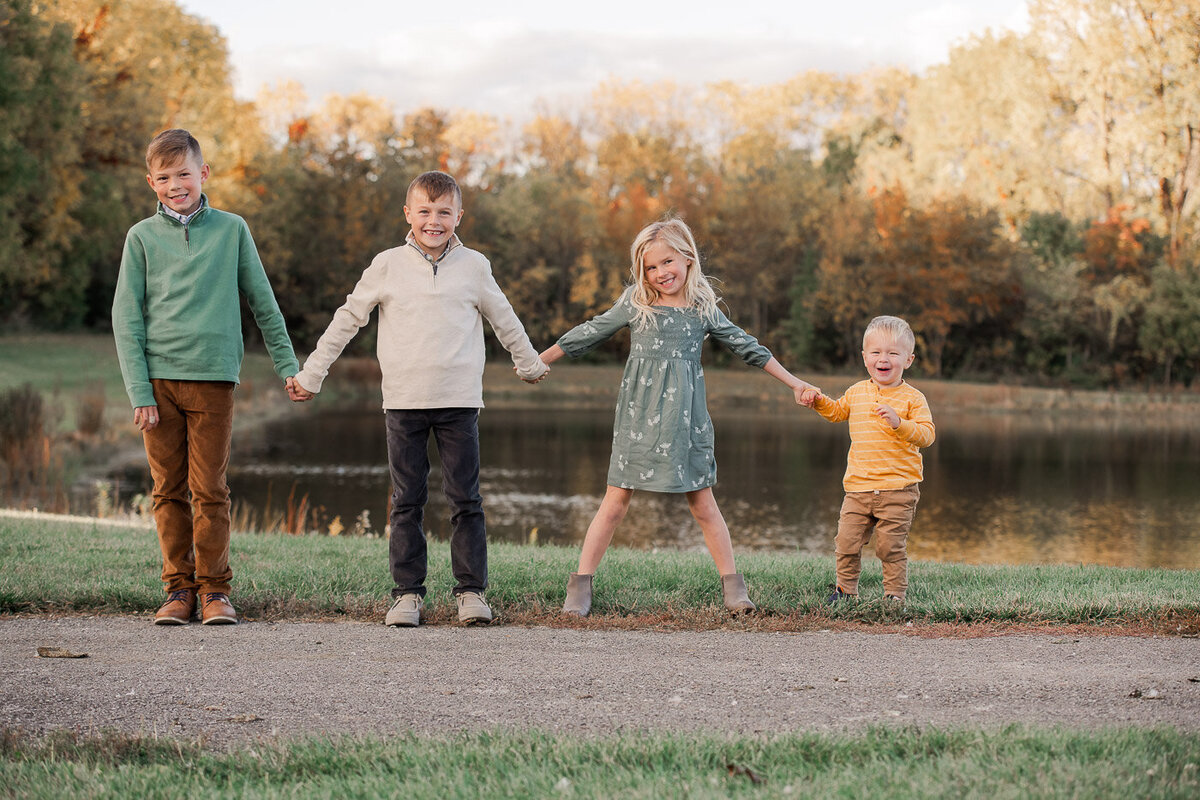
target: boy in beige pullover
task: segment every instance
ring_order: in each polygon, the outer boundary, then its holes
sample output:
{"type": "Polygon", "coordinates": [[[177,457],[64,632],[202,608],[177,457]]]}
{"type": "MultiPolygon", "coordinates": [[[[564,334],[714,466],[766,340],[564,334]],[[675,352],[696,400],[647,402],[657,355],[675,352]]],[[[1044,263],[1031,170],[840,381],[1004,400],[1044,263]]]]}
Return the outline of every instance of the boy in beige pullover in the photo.
{"type": "Polygon", "coordinates": [[[319,392],[330,367],[376,307],[379,311],[377,355],[381,368],[389,463],[393,483],[389,550],[394,602],[386,617],[387,626],[418,626],[423,608],[427,562],[423,517],[429,468],[427,442],[432,432],[442,461],[443,487],[452,508],[451,559],[460,622],[489,623],[493,617],[483,595],[487,584],[486,530],[479,488],[478,415],[482,402],[482,381],[485,359],[483,321],[485,317],[512,358],[519,378],[534,384],[548,372],[495,278],[485,256],[462,245],[454,231],[463,214],[461,192],[453,177],[437,171],[421,174],[409,187],[404,213],[411,228],[404,244],[376,255],[288,388],[294,401],[305,401],[319,392]]]}
{"type": "Polygon", "coordinates": [[[843,484],[846,494],[841,510],[835,543],[837,584],[829,602],[857,596],[862,549],[874,534],[876,553],[881,562],[885,597],[903,604],[907,588],[907,538],[920,494],[918,486],[924,475],[920,448],[933,444],[936,430],[924,394],[903,381],[903,372],[914,360],[915,337],[907,322],[895,316],[880,316],[870,321],[863,336],[863,359],[870,378],[853,385],[836,402],[812,389],[813,408],[831,422],[849,421],[851,442],[843,484]]]}

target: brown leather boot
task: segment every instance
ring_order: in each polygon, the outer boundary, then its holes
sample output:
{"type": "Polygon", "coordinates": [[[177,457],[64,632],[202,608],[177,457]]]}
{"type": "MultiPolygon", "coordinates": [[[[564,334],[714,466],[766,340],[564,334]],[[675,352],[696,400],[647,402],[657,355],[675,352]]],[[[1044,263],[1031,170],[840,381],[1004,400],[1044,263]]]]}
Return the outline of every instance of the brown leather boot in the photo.
{"type": "Polygon", "coordinates": [[[195,614],[197,602],[196,592],[192,589],[182,589],[170,593],[168,599],[156,612],[154,623],[158,625],[187,625],[195,614]]]}
{"type": "Polygon", "coordinates": [[[721,576],[724,601],[725,608],[735,614],[746,613],[756,610],[755,604],[749,599],[747,587],[743,575],[738,573],[721,576]]]}
{"type": "Polygon", "coordinates": [[[587,617],[590,611],[592,596],[592,584],[593,574],[570,573],[568,582],[565,602],[562,610],[565,614],[582,617],[587,617]]]}
{"type": "Polygon", "coordinates": [[[202,614],[202,621],[204,625],[217,624],[233,624],[237,622],[236,612],[225,593],[217,592],[201,594],[202,614]]]}

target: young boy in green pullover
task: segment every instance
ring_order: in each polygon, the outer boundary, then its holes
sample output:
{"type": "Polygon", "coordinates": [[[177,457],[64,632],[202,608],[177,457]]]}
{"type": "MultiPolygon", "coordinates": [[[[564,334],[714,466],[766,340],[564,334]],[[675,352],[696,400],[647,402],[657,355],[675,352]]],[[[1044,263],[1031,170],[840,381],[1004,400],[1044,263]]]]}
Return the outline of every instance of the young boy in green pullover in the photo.
{"type": "Polygon", "coordinates": [[[197,140],[187,131],[174,128],[155,136],[147,150],[148,183],[159,199],[157,214],[134,225],[127,233],[112,310],[112,324],[125,385],[134,410],[134,423],[142,432],[153,483],[153,509],[163,560],[162,578],[168,597],[156,614],[155,625],[183,625],[193,619],[199,599],[203,624],[235,623],[238,619],[229,599],[232,572],[229,565],[230,505],[226,474],[230,451],[235,389],[243,356],[240,296],[245,296],[279,376],[289,383],[299,368],[286,327],[245,220],[210,207],[201,190],[210,173],[197,140]]]}

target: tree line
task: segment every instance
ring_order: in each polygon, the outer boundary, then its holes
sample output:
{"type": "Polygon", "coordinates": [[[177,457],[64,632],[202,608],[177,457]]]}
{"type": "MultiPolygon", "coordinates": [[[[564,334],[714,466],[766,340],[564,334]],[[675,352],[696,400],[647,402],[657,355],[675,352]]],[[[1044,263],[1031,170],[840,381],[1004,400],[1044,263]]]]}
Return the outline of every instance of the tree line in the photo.
{"type": "MultiPolygon", "coordinates": [[[[498,279],[539,347],[612,302],[627,278],[629,244],[639,228],[670,212],[693,226],[729,313],[797,369],[841,368],[856,361],[863,324],[879,312],[906,316],[918,334],[919,374],[1080,385],[1191,384],[1200,366],[1200,10],[1192,0],[1031,0],[1029,33],[984,33],[954,47],[947,61],[919,75],[894,67],[845,76],[811,71],[772,85],[604,82],[575,109],[539,107],[520,123],[456,109],[397,110],[370,95],[332,96],[315,105],[292,83],[265,89],[253,103],[233,97],[227,46],[219,30],[165,0],[0,0],[0,328],[105,328],[125,230],[154,209],[143,176],[145,143],[160,129],[186,126],[200,137],[213,172],[207,188],[213,204],[247,217],[299,350],[309,349],[373,255],[402,240],[404,193],[412,177],[429,168],[449,170],[464,186],[466,214],[459,235],[491,258],[498,279]]],[[[372,347],[369,330],[354,346],[372,347]]]]}

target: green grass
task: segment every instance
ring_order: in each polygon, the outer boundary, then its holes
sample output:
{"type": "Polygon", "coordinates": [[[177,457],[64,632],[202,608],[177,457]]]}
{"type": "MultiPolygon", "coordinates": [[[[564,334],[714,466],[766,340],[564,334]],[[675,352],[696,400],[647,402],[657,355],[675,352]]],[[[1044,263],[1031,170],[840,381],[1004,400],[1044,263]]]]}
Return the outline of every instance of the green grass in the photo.
{"type": "MultiPolygon", "coordinates": [[[[0,390],[28,383],[40,391],[73,394],[89,388],[102,381],[110,398],[126,400],[114,341],[111,335],[87,333],[64,334],[54,333],[39,333],[26,335],[0,335],[0,390]]],[[[243,379],[257,380],[268,379],[276,380],[270,360],[260,346],[248,347],[243,366],[243,379]]]]}
{"type": "Polygon", "coordinates": [[[679,734],[624,734],[592,738],[538,732],[483,731],[447,737],[345,738],[282,743],[265,741],[220,751],[195,743],[112,735],[79,739],[64,733],[38,739],[9,734],[0,740],[0,780],[9,796],[28,798],[181,798],[380,798],[569,798],[886,797],[891,799],[940,797],[1037,798],[1190,798],[1200,793],[1200,734],[1161,729],[1084,732],[1012,727],[996,731],[871,729],[860,734],[796,734],[762,737],[679,734]]]}
{"type": "MultiPolygon", "coordinates": [[[[803,629],[840,622],[876,624],[955,623],[1123,626],[1163,632],[1195,633],[1200,619],[1200,592],[1195,571],[1065,566],[974,566],[925,562],[911,562],[908,604],[900,610],[884,605],[878,561],[866,560],[860,600],[829,607],[825,602],[833,582],[833,559],[800,554],[743,554],[738,563],[762,612],[747,620],[731,620],[720,607],[719,580],[706,553],[659,553],[613,548],[597,572],[592,624],[657,625],[702,628],[728,625],[764,629],[803,629]]],[[[149,612],[161,602],[160,555],[152,528],[0,515],[0,613],[62,611],[116,613],[149,612]]],[[[385,612],[390,588],[385,540],[363,537],[236,533],[231,544],[235,602],[249,618],[328,617],[373,618],[385,612]]],[[[577,563],[577,548],[495,544],[489,546],[491,584],[487,596],[504,621],[523,623],[557,623],[567,575],[577,563]]],[[[428,611],[432,622],[448,621],[453,615],[447,543],[431,542],[428,611]]]]}
{"type": "Polygon", "coordinates": [[[40,334],[0,336],[0,366],[3,376],[0,380],[0,389],[29,384],[43,393],[75,394],[90,388],[99,382],[104,384],[107,395],[114,399],[125,397],[113,337],[94,334],[40,334]]]}
{"type": "MultiPolygon", "coordinates": [[[[131,439],[136,439],[136,430],[132,424],[132,411],[125,391],[112,335],[83,333],[71,334],[40,333],[28,335],[0,335],[0,392],[29,384],[57,410],[58,431],[75,430],[79,402],[84,398],[102,394],[105,402],[105,419],[109,427],[121,430],[131,439]]],[[[281,383],[274,373],[270,358],[258,347],[248,349],[243,365],[239,401],[244,402],[262,390],[277,391],[279,400],[286,403],[281,383]]]]}

